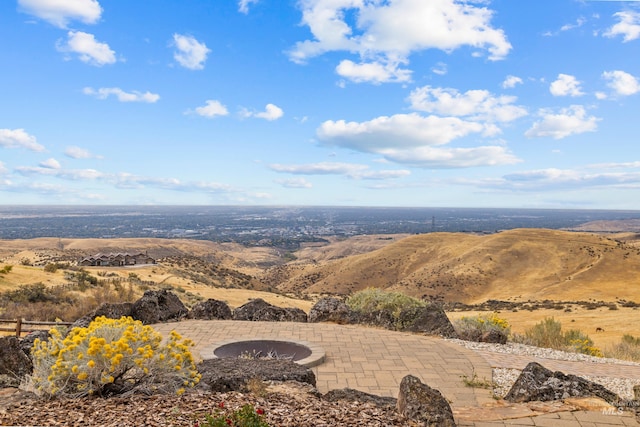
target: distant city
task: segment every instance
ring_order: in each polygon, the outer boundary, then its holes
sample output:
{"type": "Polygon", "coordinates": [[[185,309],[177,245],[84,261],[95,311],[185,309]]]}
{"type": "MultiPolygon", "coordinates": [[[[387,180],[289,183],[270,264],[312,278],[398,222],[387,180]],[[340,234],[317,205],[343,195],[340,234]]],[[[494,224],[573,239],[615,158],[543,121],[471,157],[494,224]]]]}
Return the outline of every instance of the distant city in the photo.
{"type": "Polygon", "coordinates": [[[26,239],[42,237],[81,238],[116,238],[129,237],[187,238],[224,242],[238,242],[246,245],[275,246],[293,249],[303,242],[321,241],[328,236],[350,236],[368,234],[381,234],[447,232],[491,233],[505,229],[533,228],[568,229],[590,221],[640,219],[640,211],[570,210],[438,208],[327,207],[249,207],[227,206],[0,206],[0,239],[26,239]]]}

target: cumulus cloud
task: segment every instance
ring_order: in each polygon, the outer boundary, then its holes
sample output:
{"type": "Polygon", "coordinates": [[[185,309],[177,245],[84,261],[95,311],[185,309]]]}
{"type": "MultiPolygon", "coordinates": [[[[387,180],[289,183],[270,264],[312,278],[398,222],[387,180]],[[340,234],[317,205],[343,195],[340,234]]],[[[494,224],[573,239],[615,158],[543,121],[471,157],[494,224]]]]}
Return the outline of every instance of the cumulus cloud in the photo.
{"type": "Polygon", "coordinates": [[[138,91],[126,92],[121,89],[116,87],[110,88],[102,88],[96,89],[89,87],[84,87],[83,93],[97,98],[103,100],[107,98],[111,95],[113,95],[121,102],[135,102],[154,103],[161,99],[159,95],[147,91],[143,93],[138,91]]]}
{"type": "Polygon", "coordinates": [[[46,160],[39,163],[40,166],[44,168],[55,169],[60,169],[61,165],[57,160],[53,158],[50,158],[46,160]]]}
{"type": "Polygon", "coordinates": [[[626,11],[622,11],[612,15],[620,21],[614,25],[604,33],[604,36],[609,37],[615,37],[619,35],[623,36],[623,41],[628,42],[640,38],[640,13],[630,10],[626,11]]]}
{"type": "Polygon", "coordinates": [[[204,68],[204,64],[210,51],[204,43],[198,41],[192,36],[189,35],[173,34],[173,44],[176,49],[174,53],[174,59],[182,66],[188,69],[195,70],[200,70],[204,68]]]}
{"type": "Polygon", "coordinates": [[[35,175],[50,176],[62,179],[74,181],[89,180],[94,180],[106,177],[105,174],[94,169],[71,169],[53,168],[47,165],[47,166],[32,167],[22,166],[15,168],[16,172],[22,175],[27,176],[35,175]]]}
{"type": "Polygon", "coordinates": [[[326,145],[333,145],[367,153],[379,154],[386,160],[420,167],[437,168],[481,166],[518,163],[518,159],[501,146],[483,146],[468,148],[438,147],[449,143],[456,139],[475,133],[484,133],[494,127],[483,124],[454,117],[422,116],[416,113],[390,116],[382,116],[366,122],[326,121],[316,130],[319,140],[326,145]]]}
{"type": "Polygon", "coordinates": [[[103,158],[101,156],[92,154],[90,151],[76,146],[70,146],[65,149],[64,154],[68,157],[75,159],[103,158]]]}
{"type": "Polygon", "coordinates": [[[60,28],[66,28],[70,21],[75,20],[88,24],[95,24],[100,18],[102,11],[100,4],[95,0],[18,0],[19,8],[24,12],[44,20],[60,28]]]}
{"type": "Polygon", "coordinates": [[[77,54],[79,59],[83,62],[96,66],[102,66],[108,64],[112,64],[116,62],[115,52],[111,49],[107,43],[103,43],[96,40],[94,35],[80,31],[68,31],[66,42],[59,41],[57,45],[58,50],[62,52],[77,54]]]}
{"type": "Polygon", "coordinates": [[[284,114],[283,110],[277,106],[270,103],[265,106],[265,111],[261,112],[252,112],[246,109],[241,112],[242,117],[252,117],[261,118],[269,121],[273,121],[281,118],[284,114]]]}
{"type": "Polygon", "coordinates": [[[619,70],[616,70],[603,72],[602,76],[607,82],[607,86],[614,90],[616,95],[627,96],[635,94],[640,92],[640,83],[637,78],[630,74],[619,70]]]}
{"type": "Polygon", "coordinates": [[[357,64],[350,60],[342,60],[336,68],[337,74],[356,83],[366,82],[376,84],[387,82],[406,82],[410,81],[412,72],[409,70],[399,68],[399,63],[388,63],[375,62],[361,63],[357,64]]]}
{"type": "Polygon", "coordinates": [[[575,97],[584,95],[584,92],[581,91],[580,84],[581,84],[574,76],[560,73],[556,80],[552,82],[549,89],[552,95],[557,96],[568,96],[575,97]]]}
{"type": "Polygon", "coordinates": [[[279,180],[275,180],[275,182],[281,185],[286,188],[311,188],[314,186],[310,182],[305,179],[300,177],[295,177],[297,178],[292,178],[279,180]]]}
{"type": "Polygon", "coordinates": [[[242,13],[247,14],[249,11],[249,6],[252,4],[256,4],[260,1],[258,0],[239,0],[238,5],[239,11],[242,13]]]}
{"type": "Polygon", "coordinates": [[[299,3],[302,10],[302,24],[308,26],[314,39],[298,42],[289,53],[291,61],[304,63],[310,58],[332,51],[343,51],[360,55],[360,63],[342,61],[337,70],[345,77],[360,81],[374,82],[391,81],[406,81],[409,71],[398,69],[399,65],[407,62],[411,53],[432,48],[449,52],[464,46],[474,47],[477,51],[487,51],[490,60],[501,60],[509,53],[511,46],[502,30],[491,27],[492,11],[485,7],[479,7],[467,2],[452,0],[429,1],[401,0],[390,2],[366,2],[355,0],[304,0],[299,3]]]}
{"type": "Polygon", "coordinates": [[[23,129],[0,129],[0,147],[11,148],[24,148],[33,151],[40,152],[45,151],[45,147],[37,143],[36,137],[30,135],[23,129]]]}
{"type": "Polygon", "coordinates": [[[429,85],[413,90],[409,97],[412,109],[443,115],[451,115],[461,117],[468,117],[474,120],[484,120],[502,122],[510,122],[528,114],[526,109],[513,104],[518,99],[513,96],[496,96],[485,90],[470,90],[464,93],[459,93],[456,89],[448,88],[434,88],[429,85]]]}
{"type": "Polygon", "coordinates": [[[523,84],[523,80],[519,77],[511,75],[508,75],[505,79],[502,84],[502,87],[505,89],[513,88],[517,85],[519,84],[523,84]]]}
{"type": "Polygon", "coordinates": [[[555,113],[547,109],[540,110],[539,115],[541,116],[541,120],[534,123],[532,127],[525,132],[525,136],[530,138],[535,137],[551,137],[555,139],[561,139],[576,134],[595,131],[597,128],[597,123],[600,119],[593,116],[588,116],[584,107],[580,105],[572,105],[571,107],[561,109],[559,113],[555,113]]]}
{"type": "Polygon", "coordinates": [[[268,165],[270,169],[276,172],[283,173],[288,173],[298,175],[342,175],[353,179],[382,180],[399,178],[411,174],[406,170],[384,170],[376,171],[370,170],[369,166],[360,164],[333,162],[321,162],[317,163],[287,165],[277,164],[268,165]]]}
{"type": "MultiPolygon", "coordinates": [[[[217,116],[225,116],[229,114],[227,108],[220,101],[214,100],[207,100],[206,105],[195,108],[195,114],[205,117],[209,118],[213,118],[217,116]]],[[[192,111],[188,111],[187,113],[192,113],[192,111]]]]}

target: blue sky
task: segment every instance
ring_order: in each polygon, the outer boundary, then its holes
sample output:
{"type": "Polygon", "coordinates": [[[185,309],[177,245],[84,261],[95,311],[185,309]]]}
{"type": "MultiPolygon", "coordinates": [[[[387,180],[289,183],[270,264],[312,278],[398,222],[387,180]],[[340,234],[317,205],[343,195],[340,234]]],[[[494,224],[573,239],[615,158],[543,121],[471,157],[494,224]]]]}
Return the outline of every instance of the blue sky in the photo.
{"type": "Polygon", "coordinates": [[[0,204],[324,205],[640,209],[640,1],[533,0],[146,0],[4,0],[0,6],[0,204]]]}

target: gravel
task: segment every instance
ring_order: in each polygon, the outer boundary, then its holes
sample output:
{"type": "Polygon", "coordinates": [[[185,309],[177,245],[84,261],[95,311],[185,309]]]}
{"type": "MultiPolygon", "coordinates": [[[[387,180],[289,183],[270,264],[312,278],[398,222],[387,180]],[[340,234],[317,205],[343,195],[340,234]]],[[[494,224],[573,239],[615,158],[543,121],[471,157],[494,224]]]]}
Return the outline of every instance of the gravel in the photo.
{"type": "MultiPolygon", "coordinates": [[[[498,344],[482,343],[449,338],[448,341],[472,350],[478,350],[542,358],[546,359],[609,364],[640,366],[640,363],[609,358],[596,357],[578,353],[569,352],[514,343],[498,344]]],[[[633,386],[640,385],[640,379],[593,376],[587,376],[581,375],[581,377],[602,385],[622,398],[630,400],[634,398],[633,386]]],[[[493,368],[492,374],[494,386],[494,394],[498,397],[504,397],[518,377],[521,371],[517,369],[493,368]]]]}

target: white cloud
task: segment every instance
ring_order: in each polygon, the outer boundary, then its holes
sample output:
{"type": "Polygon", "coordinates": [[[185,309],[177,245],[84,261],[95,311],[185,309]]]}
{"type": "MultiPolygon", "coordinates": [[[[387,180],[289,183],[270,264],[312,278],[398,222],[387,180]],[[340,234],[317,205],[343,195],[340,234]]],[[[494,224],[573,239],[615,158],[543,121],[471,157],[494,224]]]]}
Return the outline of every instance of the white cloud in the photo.
{"type": "Polygon", "coordinates": [[[326,121],[317,129],[317,136],[325,145],[334,145],[362,152],[382,155],[386,160],[420,167],[437,168],[481,166],[517,163],[518,159],[501,146],[484,146],[468,148],[437,148],[433,147],[447,144],[456,139],[475,133],[484,133],[495,128],[493,126],[465,120],[455,117],[422,116],[416,113],[400,114],[388,117],[384,116],[365,122],[326,121]]]}
{"type": "Polygon", "coordinates": [[[431,68],[431,70],[434,74],[441,75],[445,75],[448,73],[448,69],[447,64],[442,62],[438,62],[435,66],[431,68]]]}
{"type": "Polygon", "coordinates": [[[520,191],[561,190],[599,187],[604,188],[640,188],[640,172],[635,171],[615,172],[593,172],[586,170],[581,170],[548,168],[536,170],[524,171],[506,175],[500,180],[494,184],[501,189],[508,189],[520,191]]]}
{"type": "Polygon", "coordinates": [[[411,71],[406,69],[400,69],[398,63],[388,63],[384,64],[380,62],[370,62],[357,64],[350,60],[342,60],[336,68],[337,74],[350,80],[357,83],[366,82],[376,84],[387,82],[407,82],[411,80],[411,71]]]}
{"type": "Polygon", "coordinates": [[[57,47],[60,52],[68,52],[77,54],[80,60],[91,65],[98,66],[102,66],[106,64],[112,64],[116,62],[115,52],[106,43],[98,42],[93,34],[77,31],[69,31],[67,35],[67,39],[66,43],[58,42],[57,47]]]}
{"type": "Polygon", "coordinates": [[[505,89],[513,88],[517,85],[519,84],[523,84],[523,80],[519,77],[511,75],[508,75],[505,79],[502,84],[502,87],[505,89]]]}
{"type": "Polygon", "coordinates": [[[551,137],[555,139],[561,139],[576,134],[595,131],[597,128],[597,123],[600,119],[593,116],[588,116],[584,107],[579,105],[574,105],[570,107],[561,109],[559,113],[555,114],[551,111],[546,109],[540,110],[539,114],[543,119],[533,124],[531,128],[525,132],[525,136],[530,138],[535,137],[551,137]]]}
{"type": "Polygon", "coordinates": [[[614,90],[617,95],[626,96],[632,95],[640,92],[640,83],[637,78],[630,74],[619,70],[616,70],[603,72],[602,78],[607,81],[607,86],[614,90]]]}
{"type": "Polygon", "coordinates": [[[368,165],[334,162],[321,162],[317,163],[287,165],[279,164],[273,164],[269,165],[270,169],[276,172],[283,173],[288,173],[296,175],[343,175],[353,179],[381,180],[388,179],[394,179],[409,175],[411,171],[403,170],[389,170],[371,171],[368,165]]]}
{"type": "Polygon", "coordinates": [[[305,179],[300,177],[278,180],[274,181],[286,188],[311,188],[314,186],[310,182],[305,179]]]}
{"type": "Polygon", "coordinates": [[[18,5],[23,11],[46,21],[60,28],[66,28],[68,23],[73,20],[77,20],[86,24],[95,24],[100,18],[102,10],[97,0],[18,0],[18,5]]]}
{"type": "Polygon", "coordinates": [[[494,60],[502,59],[510,52],[511,46],[502,30],[493,28],[490,23],[493,12],[485,7],[477,7],[468,2],[459,2],[455,0],[424,1],[414,0],[396,0],[391,2],[352,0],[302,0],[300,4],[303,16],[302,23],[308,26],[314,38],[297,43],[289,53],[294,62],[303,63],[310,58],[332,51],[341,51],[359,54],[361,61],[358,65],[353,62],[342,62],[339,71],[362,81],[378,81],[386,75],[393,81],[405,79],[409,70],[399,70],[397,64],[406,63],[412,52],[430,49],[438,49],[449,52],[464,46],[469,46],[478,50],[488,51],[489,59],[494,60]],[[355,17],[353,22],[346,17],[355,17]]]}
{"type": "Polygon", "coordinates": [[[174,58],[181,66],[193,70],[200,70],[204,68],[204,64],[210,51],[205,44],[198,41],[192,36],[186,35],[174,34],[173,37],[175,47],[174,58]]]}
{"type": "Polygon", "coordinates": [[[15,168],[16,172],[26,176],[35,175],[52,176],[57,178],[75,181],[93,180],[105,178],[106,174],[93,169],[69,169],[53,168],[47,165],[48,166],[30,167],[22,166],[15,168]]]}
{"type": "Polygon", "coordinates": [[[0,175],[6,174],[8,173],[8,169],[7,169],[2,161],[0,161],[0,175]]]}
{"type": "Polygon", "coordinates": [[[575,23],[563,25],[560,29],[561,32],[568,31],[577,28],[581,27],[588,21],[583,17],[581,17],[577,19],[575,23]]]}
{"type": "Polygon", "coordinates": [[[60,169],[61,165],[57,160],[53,158],[50,158],[46,160],[39,163],[40,166],[44,168],[55,169],[60,169]]]}
{"type": "Polygon", "coordinates": [[[160,98],[159,94],[154,94],[148,91],[143,93],[138,91],[126,92],[121,89],[116,87],[112,88],[104,88],[94,89],[90,87],[86,87],[82,90],[84,94],[96,97],[98,99],[105,99],[112,95],[116,96],[120,102],[138,102],[153,103],[157,102],[160,98]]]}
{"type": "Polygon", "coordinates": [[[284,114],[283,110],[277,106],[270,103],[265,106],[265,111],[261,112],[252,112],[246,109],[241,112],[242,117],[252,117],[261,118],[269,121],[273,121],[281,118],[284,114]]]}
{"type": "Polygon", "coordinates": [[[23,129],[0,129],[0,147],[11,148],[24,148],[33,151],[40,152],[45,151],[45,147],[37,143],[35,137],[29,134],[23,129]]]}
{"type": "Polygon", "coordinates": [[[464,93],[460,93],[456,89],[448,88],[434,88],[429,85],[413,90],[409,97],[412,109],[443,115],[450,115],[469,118],[475,120],[483,120],[503,122],[510,122],[528,114],[526,109],[512,104],[518,99],[513,96],[496,96],[485,90],[470,90],[464,93]]]}
{"type": "Polygon", "coordinates": [[[619,22],[614,25],[604,33],[604,36],[609,37],[615,37],[619,35],[623,35],[623,41],[628,42],[640,38],[640,12],[630,11],[622,11],[614,14],[613,16],[619,19],[619,22]]]}
{"type": "Polygon", "coordinates": [[[198,107],[194,110],[196,114],[204,117],[211,118],[218,116],[225,116],[229,114],[227,108],[223,104],[216,100],[207,100],[205,106],[198,107]]]}
{"type": "Polygon", "coordinates": [[[66,156],[75,159],[83,159],[96,158],[100,159],[102,156],[92,154],[90,151],[76,146],[70,146],[66,148],[64,153],[66,156]]]}
{"type": "Polygon", "coordinates": [[[549,89],[552,95],[557,96],[568,96],[575,97],[580,96],[585,94],[581,91],[580,84],[581,84],[574,76],[560,73],[556,80],[552,82],[549,89]]]}
{"type": "Polygon", "coordinates": [[[249,11],[249,6],[252,4],[256,4],[260,1],[258,0],[239,0],[238,4],[239,10],[242,13],[247,14],[249,11]]]}

